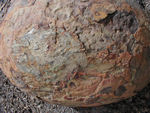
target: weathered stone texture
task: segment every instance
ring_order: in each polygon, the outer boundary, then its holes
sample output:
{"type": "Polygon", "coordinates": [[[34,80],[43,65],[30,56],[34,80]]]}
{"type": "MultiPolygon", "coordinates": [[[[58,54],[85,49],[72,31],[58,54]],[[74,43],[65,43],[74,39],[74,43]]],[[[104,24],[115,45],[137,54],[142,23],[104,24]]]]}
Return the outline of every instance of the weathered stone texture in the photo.
{"type": "Polygon", "coordinates": [[[21,89],[51,103],[72,106],[83,106],[81,107],[95,106],[112,103],[129,97],[135,95],[135,92],[143,88],[150,80],[149,72],[150,72],[150,23],[145,13],[135,1],[121,0],[43,0],[12,0],[11,6],[0,25],[0,66],[6,75],[10,80],[13,83],[21,89]]]}

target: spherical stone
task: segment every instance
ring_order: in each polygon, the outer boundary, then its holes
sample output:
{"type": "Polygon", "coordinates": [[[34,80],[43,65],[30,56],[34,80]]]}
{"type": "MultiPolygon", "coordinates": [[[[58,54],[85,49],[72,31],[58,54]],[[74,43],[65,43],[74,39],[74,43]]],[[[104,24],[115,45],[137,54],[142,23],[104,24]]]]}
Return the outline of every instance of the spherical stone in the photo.
{"type": "Polygon", "coordinates": [[[0,25],[0,66],[10,81],[22,90],[40,98],[53,104],[59,104],[69,106],[76,106],[85,107],[102,105],[107,104],[125,99],[136,94],[136,92],[140,90],[147,85],[150,80],[150,23],[144,11],[135,0],[13,0],[8,11],[0,25]]]}

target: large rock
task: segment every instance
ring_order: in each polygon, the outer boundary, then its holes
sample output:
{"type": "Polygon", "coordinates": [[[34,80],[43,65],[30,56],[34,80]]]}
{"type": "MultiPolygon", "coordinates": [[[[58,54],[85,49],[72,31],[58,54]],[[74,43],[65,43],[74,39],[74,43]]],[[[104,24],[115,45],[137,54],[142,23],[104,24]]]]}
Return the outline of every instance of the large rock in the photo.
{"type": "Polygon", "coordinates": [[[21,89],[50,103],[71,106],[80,106],[82,107],[95,106],[112,103],[127,98],[136,94],[136,92],[140,90],[147,85],[150,80],[150,23],[147,14],[135,0],[12,0],[11,5],[1,22],[0,27],[0,66],[10,81],[21,89]]]}

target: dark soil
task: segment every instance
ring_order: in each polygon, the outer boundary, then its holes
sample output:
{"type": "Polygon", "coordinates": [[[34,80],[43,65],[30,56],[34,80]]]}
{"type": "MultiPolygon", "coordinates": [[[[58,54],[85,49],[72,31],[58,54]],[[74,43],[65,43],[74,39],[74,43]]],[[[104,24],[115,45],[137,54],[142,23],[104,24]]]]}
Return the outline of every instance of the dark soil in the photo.
{"type": "Polygon", "coordinates": [[[56,105],[52,105],[45,102],[20,91],[19,89],[10,83],[10,82],[0,70],[0,113],[150,113],[150,84],[135,96],[128,99],[120,102],[98,107],[84,108],[72,108],[56,105]]]}
{"type": "Polygon", "coordinates": [[[7,12],[8,9],[10,5],[10,1],[12,0],[0,0],[0,21],[1,21],[3,17],[4,17],[7,12]]]}

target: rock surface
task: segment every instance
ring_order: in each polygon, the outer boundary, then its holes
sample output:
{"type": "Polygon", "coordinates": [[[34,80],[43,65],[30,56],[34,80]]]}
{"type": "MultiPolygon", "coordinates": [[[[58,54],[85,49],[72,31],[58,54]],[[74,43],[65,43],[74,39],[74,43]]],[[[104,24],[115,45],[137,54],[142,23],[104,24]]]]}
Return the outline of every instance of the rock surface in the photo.
{"type": "MultiPolygon", "coordinates": [[[[12,0],[10,8],[4,12],[0,26],[0,66],[10,81],[22,90],[42,99],[54,104],[60,104],[68,106],[83,106],[81,107],[95,106],[107,104],[125,99],[136,94],[136,92],[140,90],[146,86],[150,80],[149,74],[150,70],[150,23],[147,15],[136,0],[90,0],[30,0],[12,0]]],[[[148,6],[144,5],[147,12],[148,12],[148,6]]]]}
{"type": "Polygon", "coordinates": [[[5,75],[0,72],[0,113],[149,113],[150,111],[150,84],[135,96],[126,100],[108,105],[96,107],[86,108],[72,108],[56,105],[52,105],[37,98],[32,97],[32,96],[22,92],[18,88],[11,84],[9,80],[5,77],[5,75]]]}

